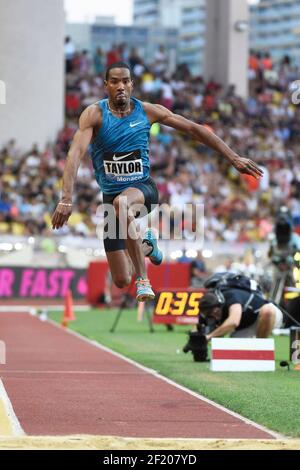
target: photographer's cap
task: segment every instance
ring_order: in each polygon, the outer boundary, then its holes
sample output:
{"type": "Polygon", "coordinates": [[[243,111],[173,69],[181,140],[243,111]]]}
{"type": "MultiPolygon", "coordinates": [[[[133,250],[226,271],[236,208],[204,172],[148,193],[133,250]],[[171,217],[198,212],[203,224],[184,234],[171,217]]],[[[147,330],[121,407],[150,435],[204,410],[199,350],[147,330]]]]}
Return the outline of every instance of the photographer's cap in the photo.
{"type": "Polygon", "coordinates": [[[219,306],[220,306],[220,303],[217,296],[213,293],[211,292],[209,292],[205,294],[204,295],[199,301],[199,306],[201,314],[205,314],[210,312],[212,308],[219,306]]]}

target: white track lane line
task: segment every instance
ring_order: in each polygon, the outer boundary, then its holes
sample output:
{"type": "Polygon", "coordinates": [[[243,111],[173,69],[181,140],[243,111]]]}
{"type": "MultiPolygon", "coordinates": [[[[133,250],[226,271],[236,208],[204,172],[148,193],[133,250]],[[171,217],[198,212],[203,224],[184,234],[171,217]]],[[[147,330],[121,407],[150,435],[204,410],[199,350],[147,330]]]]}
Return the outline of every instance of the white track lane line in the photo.
{"type": "MultiPolygon", "coordinates": [[[[64,309],[64,305],[58,305],[26,305],[4,306],[0,306],[0,313],[5,313],[3,314],[12,313],[30,313],[33,315],[37,315],[39,310],[40,311],[44,310],[49,311],[49,310],[54,311],[61,311],[64,309]]],[[[90,309],[91,308],[87,305],[83,304],[84,305],[74,305],[73,307],[75,311],[86,311],[90,309]]]]}

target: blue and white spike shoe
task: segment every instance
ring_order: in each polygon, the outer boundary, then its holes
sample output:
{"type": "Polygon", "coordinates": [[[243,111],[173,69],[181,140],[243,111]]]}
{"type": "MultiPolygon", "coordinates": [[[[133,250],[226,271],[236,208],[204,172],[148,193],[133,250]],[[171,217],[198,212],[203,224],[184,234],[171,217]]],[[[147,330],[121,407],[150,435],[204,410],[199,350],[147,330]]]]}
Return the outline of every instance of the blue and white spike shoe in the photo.
{"type": "Polygon", "coordinates": [[[148,300],[152,300],[156,297],[152,289],[149,279],[143,279],[139,277],[136,281],[137,293],[136,298],[138,302],[143,302],[148,300]]]}
{"type": "Polygon", "coordinates": [[[157,236],[153,229],[149,229],[151,228],[147,229],[143,238],[142,243],[146,243],[148,246],[152,247],[152,251],[147,255],[152,263],[155,265],[159,265],[162,263],[163,259],[163,254],[161,250],[159,249],[157,240],[157,236]]]}

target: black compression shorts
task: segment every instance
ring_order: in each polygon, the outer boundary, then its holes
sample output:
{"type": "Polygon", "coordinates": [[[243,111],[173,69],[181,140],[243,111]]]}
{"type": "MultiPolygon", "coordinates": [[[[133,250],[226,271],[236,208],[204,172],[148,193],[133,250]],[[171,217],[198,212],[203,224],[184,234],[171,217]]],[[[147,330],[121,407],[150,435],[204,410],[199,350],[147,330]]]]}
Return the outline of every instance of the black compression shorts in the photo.
{"type": "MultiPolygon", "coordinates": [[[[136,188],[142,191],[144,195],[145,201],[145,206],[149,214],[157,205],[159,200],[159,196],[157,188],[155,182],[150,176],[146,181],[133,183],[131,184],[130,188],[136,188]]],[[[111,239],[106,236],[106,232],[108,231],[108,223],[104,227],[104,247],[106,252],[109,252],[126,249],[125,240],[119,233],[119,220],[115,215],[115,219],[111,222],[115,225],[116,229],[116,238],[111,239]]],[[[103,194],[103,204],[112,204],[115,198],[121,194],[120,192],[113,194],[103,194]]],[[[139,215],[137,213],[137,218],[139,215]]],[[[107,214],[106,212],[105,218],[107,214]]]]}

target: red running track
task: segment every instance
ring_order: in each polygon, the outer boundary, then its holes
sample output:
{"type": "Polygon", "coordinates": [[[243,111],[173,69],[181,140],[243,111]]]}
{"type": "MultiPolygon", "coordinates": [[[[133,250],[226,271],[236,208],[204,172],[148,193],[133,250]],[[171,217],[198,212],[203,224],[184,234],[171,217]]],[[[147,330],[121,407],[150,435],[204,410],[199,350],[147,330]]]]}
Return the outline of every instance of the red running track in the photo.
{"type": "Polygon", "coordinates": [[[265,439],[273,436],[223,411],[108,352],[104,351],[56,326],[26,314],[0,314],[0,339],[6,342],[7,356],[7,365],[0,365],[0,375],[17,417],[25,433],[29,435],[57,435],[86,434],[108,436],[168,438],[252,438],[265,439]]]}

